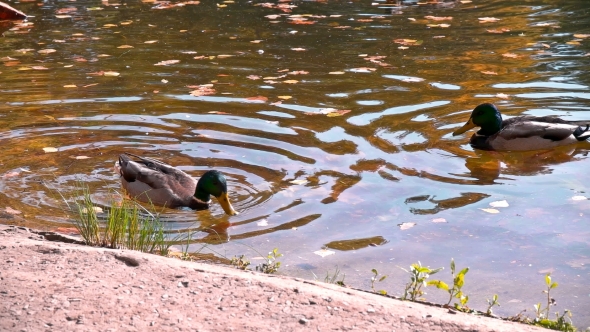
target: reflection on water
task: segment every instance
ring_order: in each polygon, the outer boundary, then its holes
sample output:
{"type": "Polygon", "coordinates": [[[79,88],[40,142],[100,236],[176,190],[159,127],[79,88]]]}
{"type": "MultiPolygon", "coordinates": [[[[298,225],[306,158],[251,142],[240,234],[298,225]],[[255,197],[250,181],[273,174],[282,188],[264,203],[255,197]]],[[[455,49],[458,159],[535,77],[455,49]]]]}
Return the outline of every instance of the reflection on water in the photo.
{"type": "MultiPolygon", "coordinates": [[[[380,0],[375,3],[298,1],[276,4],[240,1],[155,9],[151,3],[25,2],[14,5],[33,16],[27,23],[9,23],[0,46],[0,143],[0,222],[55,229],[71,227],[61,196],[74,197],[77,180],[89,184],[97,204],[108,208],[113,190],[119,190],[119,180],[111,170],[119,153],[127,151],[168,161],[195,177],[214,167],[226,174],[232,203],[240,215],[228,218],[217,204],[208,211],[164,210],[171,237],[190,233],[191,249],[218,259],[244,253],[250,257],[263,256],[275,246],[284,254],[281,273],[308,278],[339,268],[349,284],[368,289],[372,267],[397,278],[387,278],[382,288],[399,294],[405,277],[399,267],[418,261],[434,267],[448,265],[450,258],[471,269],[465,288],[476,309],[483,309],[483,298],[500,293],[500,314],[513,315],[539,301],[543,274],[551,270],[560,286],[556,292],[558,303],[574,311],[574,322],[581,326],[590,325],[590,295],[586,287],[590,254],[590,201],[577,199],[588,196],[590,143],[548,151],[505,153],[472,150],[465,135],[454,137],[450,133],[462,124],[474,106],[486,101],[496,103],[505,115],[558,115],[571,120],[589,120],[589,20],[585,1],[474,1],[422,6],[409,2],[397,7],[380,0]],[[502,199],[510,203],[493,214],[481,210],[502,199]],[[336,252],[323,258],[313,253],[324,247],[336,252]],[[416,222],[416,226],[402,231],[398,224],[416,222]],[[57,152],[44,153],[45,147],[57,148],[57,152]]],[[[434,290],[428,299],[437,300],[434,290]]]]}

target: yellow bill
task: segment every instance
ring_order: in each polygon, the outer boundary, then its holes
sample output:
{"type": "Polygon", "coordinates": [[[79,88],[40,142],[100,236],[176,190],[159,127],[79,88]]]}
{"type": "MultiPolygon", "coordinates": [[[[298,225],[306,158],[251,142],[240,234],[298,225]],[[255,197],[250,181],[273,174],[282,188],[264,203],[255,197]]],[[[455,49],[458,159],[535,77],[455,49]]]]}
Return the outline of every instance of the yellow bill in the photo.
{"type": "Polygon", "coordinates": [[[466,124],[452,133],[453,136],[459,135],[469,130],[470,129],[477,127],[477,125],[473,123],[473,121],[471,117],[466,124]]]}
{"type": "Polygon", "coordinates": [[[229,193],[225,192],[218,197],[217,198],[219,203],[222,207],[226,214],[231,215],[237,215],[238,213],[239,212],[235,211],[231,204],[229,200],[228,194],[229,193]]]}

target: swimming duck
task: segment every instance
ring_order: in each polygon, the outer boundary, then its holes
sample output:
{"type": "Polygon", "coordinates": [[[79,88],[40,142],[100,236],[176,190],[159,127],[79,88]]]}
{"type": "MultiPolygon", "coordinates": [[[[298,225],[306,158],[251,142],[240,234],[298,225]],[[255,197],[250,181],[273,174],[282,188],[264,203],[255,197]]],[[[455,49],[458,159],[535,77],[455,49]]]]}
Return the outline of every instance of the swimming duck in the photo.
{"type": "Polygon", "coordinates": [[[499,111],[493,104],[485,103],[478,106],[473,110],[469,119],[465,125],[453,132],[453,136],[461,134],[472,128],[477,127],[482,128],[470,138],[470,144],[475,148],[485,150],[508,151],[520,151],[544,149],[548,149],[587,140],[590,136],[590,121],[567,121],[555,116],[545,116],[539,117],[527,115],[503,120],[499,111]]]}
{"type": "Polygon", "coordinates": [[[204,173],[198,181],[183,171],[154,159],[139,156],[129,153],[125,153],[120,155],[115,168],[121,176],[121,183],[124,190],[131,196],[140,201],[170,208],[187,207],[197,210],[209,209],[210,195],[215,196],[227,215],[237,215],[228,198],[226,179],[223,174],[213,169],[204,173]],[[137,159],[132,161],[130,156],[137,159]]]}

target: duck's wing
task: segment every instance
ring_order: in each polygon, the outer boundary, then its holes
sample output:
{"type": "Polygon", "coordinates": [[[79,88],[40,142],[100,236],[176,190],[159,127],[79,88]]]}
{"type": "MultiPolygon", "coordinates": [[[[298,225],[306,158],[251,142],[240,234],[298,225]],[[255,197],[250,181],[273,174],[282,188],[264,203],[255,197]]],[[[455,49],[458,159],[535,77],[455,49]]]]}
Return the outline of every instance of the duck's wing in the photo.
{"type": "MultiPolygon", "coordinates": [[[[537,137],[555,142],[570,138],[579,127],[566,121],[561,122],[557,121],[553,122],[531,121],[526,121],[522,118],[516,121],[505,123],[498,136],[506,140],[512,140],[522,138],[526,138],[537,137]]],[[[536,120],[540,118],[535,118],[532,120],[536,120]]]]}
{"type": "Polygon", "coordinates": [[[180,170],[174,167],[155,159],[138,156],[130,153],[126,153],[119,156],[120,174],[127,182],[139,181],[148,185],[154,189],[166,188],[180,195],[185,192],[188,196],[192,196],[196,187],[196,182],[191,176],[180,170]],[[136,158],[136,160],[131,160],[129,156],[136,158]]]}

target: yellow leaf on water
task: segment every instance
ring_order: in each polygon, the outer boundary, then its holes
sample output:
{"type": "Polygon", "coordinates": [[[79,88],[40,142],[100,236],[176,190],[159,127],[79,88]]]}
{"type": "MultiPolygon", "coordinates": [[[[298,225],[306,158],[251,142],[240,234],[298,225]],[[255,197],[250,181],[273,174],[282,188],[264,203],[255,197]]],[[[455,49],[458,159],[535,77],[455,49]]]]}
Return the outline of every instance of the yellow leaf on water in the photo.
{"type": "Polygon", "coordinates": [[[103,27],[109,28],[113,27],[117,27],[117,25],[115,24],[104,24],[103,27]]]}
{"type": "Polygon", "coordinates": [[[44,152],[48,153],[57,152],[58,150],[57,148],[51,147],[47,147],[43,148],[44,152]]]}
{"type": "Polygon", "coordinates": [[[333,72],[329,72],[329,74],[334,75],[342,75],[346,73],[342,71],[335,71],[333,72]]]}
{"type": "Polygon", "coordinates": [[[129,45],[122,45],[117,47],[117,48],[121,49],[134,48],[133,46],[129,45]]]}
{"type": "Polygon", "coordinates": [[[159,41],[157,40],[151,40],[143,42],[146,44],[151,44],[156,43],[159,41]]]}
{"type": "Polygon", "coordinates": [[[222,55],[218,55],[217,58],[227,58],[232,57],[235,55],[230,55],[220,54],[222,55]]]}
{"type": "Polygon", "coordinates": [[[501,212],[500,211],[496,209],[490,208],[481,208],[480,210],[484,211],[485,212],[493,214],[497,214],[501,212]]]}
{"type": "Polygon", "coordinates": [[[580,45],[580,43],[581,42],[577,41],[573,40],[575,41],[569,41],[565,44],[574,45],[580,45]]]}
{"type": "Polygon", "coordinates": [[[284,83],[291,84],[295,84],[299,82],[298,80],[286,80],[282,82],[284,83]]]}
{"type": "Polygon", "coordinates": [[[519,58],[520,56],[516,54],[512,53],[505,53],[501,55],[508,58],[519,58]]]}
{"type": "Polygon", "coordinates": [[[287,100],[292,98],[292,96],[279,96],[276,98],[287,100]]]}
{"type": "Polygon", "coordinates": [[[499,75],[495,72],[491,71],[481,71],[481,73],[488,75],[499,75]]]}
{"type": "Polygon", "coordinates": [[[576,38],[580,38],[582,39],[590,37],[590,34],[574,34],[573,37],[576,38]]]}
{"type": "Polygon", "coordinates": [[[114,77],[121,75],[120,74],[119,72],[111,71],[106,71],[102,74],[105,76],[109,76],[114,77]]]}
{"type": "Polygon", "coordinates": [[[75,88],[78,86],[71,84],[73,85],[65,85],[62,87],[67,88],[75,88]]]}
{"type": "Polygon", "coordinates": [[[55,15],[56,18],[61,19],[66,18],[70,18],[73,16],[69,15],[55,15]]]}
{"type": "Polygon", "coordinates": [[[336,117],[341,116],[350,112],[352,111],[350,110],[338,110],[325,114],[329,117],[336,117]]]}

